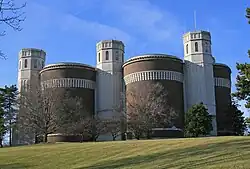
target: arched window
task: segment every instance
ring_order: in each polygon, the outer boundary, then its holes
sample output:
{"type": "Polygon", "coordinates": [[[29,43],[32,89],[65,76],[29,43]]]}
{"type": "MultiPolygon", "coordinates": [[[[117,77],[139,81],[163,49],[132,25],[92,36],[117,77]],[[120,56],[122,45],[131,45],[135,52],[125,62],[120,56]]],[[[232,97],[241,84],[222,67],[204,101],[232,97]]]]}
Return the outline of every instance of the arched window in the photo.
{"type": "Polygon", "coordinates": [[[26,90],[27,90],[27,80],[24,80],[23,83],[23,89],[26,90]]]}
{"type": "Polygon", "coordinates": [[[106,60],[109,60],[109,53],[110,52],[106,51],[106,60]]]}
{"type": "Polygon", "coordinates": [[[205,42],[205,52],[207,53],[209,51],[209,47],[207,42],[205,42]]]}
{"type": "Polygon", "coordinates": [[[19,69],[21,69],[21,61],[19,61],[19,69]]]}
{"type": "Polygon", "coordinates": [[[34,68],[37,68],[38,67],[36,58],[34,61],[34,68]]]}
{"type": "Polygon", "coordinates": [[[38,68],[41,68],[41,63],[38,59],[37,64],[38,68]]]}
{"type": "Polygon", "coordinates": [[[198,42],[195,42],[195,52],[198,52],[198,42]]]}
{"type": "Polygon", "coordinates": [[[186,54],[188,54],[188,43],[186,46],[186,54]]]}
{"type": "Polygon", "coordinates": [[[24,68],[27,68],[27,59],[25,59],[24,68]]]}
{"type": "Polygon", "coordinates": [[[98,53],[98,62],[100,62],[100,53],[98,53]]]}
{"type": "Polygon", "coordinates": [[[120,52],[116,51],[116,55],[115,55],[117,62],[119,59],[119,53],[120,52]]]}
{"type": "Polygon", "coordinates": [[[122,52],[122,62],[124,62],[124,54],[122,52]]]}

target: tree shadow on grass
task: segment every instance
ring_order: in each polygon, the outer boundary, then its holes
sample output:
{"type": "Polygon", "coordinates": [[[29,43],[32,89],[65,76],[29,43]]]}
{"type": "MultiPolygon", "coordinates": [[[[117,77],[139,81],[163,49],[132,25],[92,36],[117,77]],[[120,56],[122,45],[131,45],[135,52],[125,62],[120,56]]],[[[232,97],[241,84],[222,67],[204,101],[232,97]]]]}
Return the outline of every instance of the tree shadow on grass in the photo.
{"type": "Polygon", "coordinates": [[[25,169],[32,168],[35,166],[32,166],[24,164],[19,163],[15,163],[13,164],[0,164],[0,169],[25,169]]]}
{"type": "MultiPolygon", "coordinates": [[[[115,160],[106,161],[95,164],[91,166],[76,168],[79,169],[112,169],[124,167],[130,167],[132,168],[138,165],[145,163],[151,163],[148,165],[154,165],[154,161],[160,160],[156,164],[161,166],[156,166],[154,167],[160,168],[184,168],[191,169],[208,167],[214,165],[219,165],[234,161],[245,161],[249,160],[250,156],[250,140],[234,140],[230,141],[217,143],[212,143],[205,145],[201,145],[190,147],[163,151],[158,153],[154,153],[147,155],[140,155],[132,157],[115,160]],[[244,150],[245,155],[241,155],[236,151],[241,151],[244,150]]],[[[236,166],[239,168],[244,166],[236,166]]]]}

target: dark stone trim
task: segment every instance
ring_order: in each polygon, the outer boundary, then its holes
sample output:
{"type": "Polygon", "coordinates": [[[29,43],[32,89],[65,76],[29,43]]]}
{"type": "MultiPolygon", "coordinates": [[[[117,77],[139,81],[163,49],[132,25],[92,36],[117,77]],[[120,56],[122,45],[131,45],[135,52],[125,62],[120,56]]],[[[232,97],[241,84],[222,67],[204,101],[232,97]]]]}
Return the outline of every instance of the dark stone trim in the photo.
{"type": "Polygon", "coordinates": [[[175,56],[163,54],[143,54],[145,55],[141,55],[133,57],[129,59],[124,63],[122,67],[124,67],[130,64],[140,61],[146,61],[159,59],[160,60],[168,60],[177,61],[183,63],[183,60],[175,56]]]}
{"type": "Polygon", "coordinates": [[[96,71],[96,68],[89,65],[84,64],[80,63],[74,63],[66,62],[62,62],[64,63],[51,64],[44,67],[40,72],[40,74],[46,71],[47,71],[55,69],[66,69],[70,68],[79,69],[85,69],[93,71],[96,71]]]}

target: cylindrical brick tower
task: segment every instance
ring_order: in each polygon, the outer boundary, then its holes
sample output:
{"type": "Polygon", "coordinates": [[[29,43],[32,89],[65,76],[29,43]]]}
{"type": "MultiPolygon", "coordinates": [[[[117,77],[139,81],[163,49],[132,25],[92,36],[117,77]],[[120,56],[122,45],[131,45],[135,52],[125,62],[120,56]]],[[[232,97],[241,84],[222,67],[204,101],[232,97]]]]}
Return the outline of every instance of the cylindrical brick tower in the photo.
{"type": "Polygon", "coordinates": [[[227,114],[227,112],[228,108],[231,103],[231,70],[228,66],[224,64],[220,64],[216,63],[213,67],[214,71],[214,79],[216,103],[216,109],[217,129],[217,135],[221,136],[222,135],[231,135],[232,133],[232,119],[231,115],[227,114]]]}
{"type": "MultiPolygon", "coordinates": [[[[67,92],[70,96],[76,96],[82,98],[82,103],[87,113],[90,115],[95,113],[95,92],[96,72],[96,68],[84,64],[76,63],[58,63],[56,64],[51,64],[46,66],[40,73],[41,87],[47,90],[51,88],[56,88],[55,90],[62,94],[67,92]]],[[[79,141],[80,138],[73,136],[65,136],[58,134],[53,134],[48,136],[48,141],[50,142],[57,141],[55,142],[64,141],[79,141]]]]}
{"type": "Polygon", "coordinates": [[[184,121],[184,106],[183,83],[183,61],[177,57],[163,54],[147,54],[145,55],[137,56],[130,59],[124,63],[123,67],[124,75],[124,79],[126,87],[127,94],[133,87],[138,85],[143,86],[147,84],[157,83],[158,82],[162,84],[167,91],[168,97],[167,104],[174,108],[178,115],[177,119],[173,122],[174,124],[173,126],[169,126],[165,128],[158,128],[154,129],[153,137],[183,137],[184,121]]]}

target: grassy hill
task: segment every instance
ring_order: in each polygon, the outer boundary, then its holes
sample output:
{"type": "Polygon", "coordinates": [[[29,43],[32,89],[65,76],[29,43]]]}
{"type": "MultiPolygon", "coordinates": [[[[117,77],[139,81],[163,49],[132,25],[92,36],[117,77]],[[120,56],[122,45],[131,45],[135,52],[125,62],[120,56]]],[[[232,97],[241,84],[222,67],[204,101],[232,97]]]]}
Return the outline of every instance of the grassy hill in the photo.
{"type": "Polygon", "coordinates": [[[250,137],[213,137],[209,138],[185,139],[152,140],[144,141],[124,141],[108,142],[86,143],[63,143],[43,145],[25,146],[0,149],[0,169],[8,169],[12,168],[17,169],[91,169],[133,168],[147,169],[166,168],[168,169],[173,168],[187,168],[191,169],[202,168],[213,168],[217,169],[222,168],[228,169],[233,168],[237,169],[250,168],[250,137]]]}

